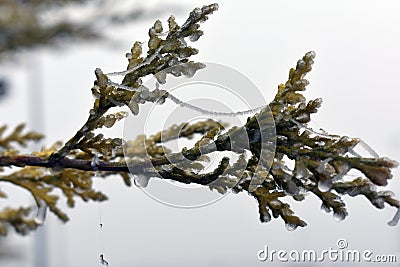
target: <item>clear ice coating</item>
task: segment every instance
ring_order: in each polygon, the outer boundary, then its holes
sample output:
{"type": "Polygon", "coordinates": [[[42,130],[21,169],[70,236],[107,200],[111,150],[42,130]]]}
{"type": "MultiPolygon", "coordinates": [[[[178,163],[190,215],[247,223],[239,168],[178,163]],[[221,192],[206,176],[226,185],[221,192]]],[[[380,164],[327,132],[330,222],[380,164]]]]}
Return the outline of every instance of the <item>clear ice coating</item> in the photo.
{"type": "Polygon", "coordinates": [[[304,163],[298,160],[297,159],[295,166],[295,170],[294,170],[296,178],[303,178],[307,176],[308,174],[308,172],[306,168],[304,163]]]}
{"type": "Polygon", "coordinates": [[[111,151],[111,157],[114,158],[115,158],[116,154],[116,148],[113,148],[111,151]]]}
{"type": "Polygon", "coordinates": [[[266,211],[263,216],[263,222],[270,222],[271,220],[271,216],[269,212],[267,211],[266,211]]]}
{"type": "Polygon", "coordinates": [[[379,154],[374,150],[366,143],[362,140],[360,140],[359,143],[360,146],[368,152],[371,156],[375,158],[379,158],[379,154]]]}
{"type": "Polygon", "coordinates": [[[331,162],[332,158],[326,158],[326,159],[322,161],[319,165],[317,169],[318,172],[322,173],[329,167],[328,164],[330,160],[331,162]]]}
{"type": "Polygon", "coordinates": [[[43,202],[38,207],[37,213],[34,220],[36,223],[40,225],[44,223],[46,216],[47,208],[47,204],[43,202]]]}
{"type": "Polygon", "coordinates": [[[298,226],[296,224],[290,223],[286,223],[285,226],[288,231],[294,231],[298,226]]]}
{"type": "Polygon", "coordinates": [[[146,188],[148,185],[150,178],[150,177],[143,175],[135,175],[134,177],[134,181],[135,185],[142,188],[146,188]]]}
{"type": "Polygon", "coordinates": [[[161,169],[168,172],[172,171],[173,167],[173,165],[163,165],[162,164],[161,169]]]}
{"type": "Polygon", "coordinates": [[[342,221],[346,218],[346,214],[342,212],[337,212],[333,214],[334,220],[337,221],[342,221]]]}
{"type": "Polygon", "coordinates": [[[316,55],[315,51],[310,51],[306,53],[305,57],[308,59],[314,59],[316,55]]]}
{"type": "Polygon", "coordinates": [[[91,162],[91,166],[94,171],[98,170],[98,166],[100,162],[100,160],[97,154],[95,154],[91,162]]]}
{"type": "Polygon", "coordinates": [[[61,173],[63,169],[64,168],[60,167],[54,166],[56,167],[49,168],[48,170],[51,175],[56,175],[61,173]]]}
{"type": "Polygon", "coordinates": [[[382,198],[377,198],[371,201],[373,202],[373,203],[376,207],[381,208],[383,209],[385,204],[385,200],[382,198]]]}
{"type": "Polygon", "coordinates": [[[197,41],[202,35],[203,34],[199,32],[195,32],[189,36],[189,40],[193,42],[197,41]]]}
{"type": "Polygon", "coordinates": [[[388,225],[391,226],[395,226],[399,223],[400,219],[400,208],[398,208],[396,213],[392,220],[388,222],[388,225]]]}
{"type": "Polygon", "coordinates": [[[331,180],[328,180],[324,181],[319,181],[318,184],[318,189],[322,192],[326,192],[330,190],[332,186],[332,182],[331,180]]]}
{"type": "Polygon", "coordinates": [[[348,172],[351,168],[350,164],[345,162],[344,162],[336,168],[340,169],[339,170],[338,174],[333,177],[332,180],[335,181],[342,179],[348,172]]]}
{"type": "Polygon", "coordinates": [[[331,212],[331,210],[328,206],[323,203],[321,205],[321,210],[322,210],[327,213],[331,212]]]}

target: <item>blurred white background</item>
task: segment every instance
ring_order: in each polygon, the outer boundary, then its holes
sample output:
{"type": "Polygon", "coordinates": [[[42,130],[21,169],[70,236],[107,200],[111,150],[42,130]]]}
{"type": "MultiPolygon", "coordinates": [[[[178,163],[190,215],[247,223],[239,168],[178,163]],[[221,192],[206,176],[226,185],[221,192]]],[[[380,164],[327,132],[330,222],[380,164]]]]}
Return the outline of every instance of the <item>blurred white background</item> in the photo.
{"type": "MultiPolygon", "coordinates": [[[[324,103],[313,119],[315,125],[329,132],[361,138],[381,155],[400,160],[400,126],[398,117],[400,113],[400,64],[400,5],[398,1],[342,0],[331,2],[313,0],[295,1],[218,1],[220,8],[202,27],[206,35],[192,45],[200,50],[195,60],[224,64],[243,73],[258,86],[268,102],[274,96],[278,84],[286,81],[289,69],[307,52],[313,49],[317,54],[313,70],[307,78],[311,83],[305,94],[310,98],[323,97],[324,103]]],[[[215,204],[199,209],[176,209],[157,203],[135,187],[127,188],[118,176],[101,182],[100,187],[111,199],[101,205],[103,228],[103,252],[111,267],[120,266],[261,266],[269,263],[257,261],[257,252],[266,245],[273,249],[312,249],[321,250],[335,247],[338,238],[346,238],[350,249],[369,249],[378,254],[397,254],[397,264],[380,264],[384,266],[400,266],[400,228],[387,226],[387,222],[394,216],[395,209],[376,210],[366,199],[344,197],[350,215],[340,223],[334,221],[333,216],[320,211],[320,202],[311,195],[306,201],[293,203],[293,209],[309,226],[288,232],[279,218],[263,225],[258,220],[257,203],[247,194],[229,195],[215,204]]],[[[0,103],[0,122],[12,126],[29,120],[28,101],[30,59],[34,57],[43,76],[44,104],[46,144],[51,144],[58,140],[67,141],[84,122],[92,105],[91,87],[94,80],[94,69],[100,66],[105,72],[123,70],[126,66],[125,54],[135,40],[146,41],[148,29],[157,17],[166,23],[170,11],[160,16],[152,17],[122,27],[110,33],[114,43],[91,43],[70,45],[57,49],[45,49],[26,52],[17,64],[9,63],[0,65],[0,73],[9,78],[12,88],[9,97],[0,103]]],[[[101,247],[99,227],[99,204],[78,202],[76,208],[67,210],[70,220],[67,224],[60,223],[52,214],[47,217],[49,266],[68,267],[98,266],[101,247]]],[[[11,251],[18,252],[23,257],[0,262],[1,267],[31,267],[33,260],[33,234],[23,238],[12,233],[5,242],[11,251]]],[[[152,1],[143,2],[135,1],[137,5],[153,8],[171,3],[182,7],[176,16],[181,24],[193,8],[211,2],[201,1],[152,1]]],[[[388,188],[400,196],[400,171],[396,169],[388,188]]],[[[32,203],[29,195],[16,191],[15,202],[32,203]]],[[[111,133],[116,136],[122,136],[122,124],[111,133]]]]}

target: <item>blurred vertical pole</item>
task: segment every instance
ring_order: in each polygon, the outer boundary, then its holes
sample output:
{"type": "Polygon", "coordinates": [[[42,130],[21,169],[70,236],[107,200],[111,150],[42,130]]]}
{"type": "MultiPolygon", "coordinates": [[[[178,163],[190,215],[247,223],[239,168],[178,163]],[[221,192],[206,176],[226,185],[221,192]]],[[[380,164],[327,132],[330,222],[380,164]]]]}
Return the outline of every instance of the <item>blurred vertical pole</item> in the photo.
{"type": "MultiPolygon", "coordinates": [[[[44,122],[43,99],[43,77],[41,61],[41,52],[40,51],[33,51],[32,55],[28,59],[27,69],[28,83],[28,96],[29,128],[33,129],[41,133],[44,133],[44,122]]],[[[48,267],[48,235],[45,221],[35,232],[33,236],[33,247],[34,267],[48,267]]],[[[31,147],[35,150],[40,150],[42,144],[38,142],[31,147]]]]}

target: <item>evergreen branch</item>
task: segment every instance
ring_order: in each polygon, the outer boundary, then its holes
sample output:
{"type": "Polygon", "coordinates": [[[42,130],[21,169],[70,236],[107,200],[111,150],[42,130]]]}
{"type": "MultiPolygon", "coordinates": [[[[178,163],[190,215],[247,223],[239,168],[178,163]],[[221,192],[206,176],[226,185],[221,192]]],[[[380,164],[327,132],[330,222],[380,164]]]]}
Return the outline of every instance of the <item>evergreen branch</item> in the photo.
{"type": "MultiPolygon", "coordinates": [[[[126,113],[107,114],[111,108],[126,106],[134,115],[138,115],[140,105],[149,102],[162,105],[170,93],[158,88],[150,90],[142,85],[142,78],[153,74],[159,83],[165,84],[167,75],[192,77],[204,64],[188,60],[199,51],[187,45],[187,39],[194,42],[204,34],[198,27],[219,7],[214,4],[192,10],[186,22],[179,26],[172,15],[168,20],[168,33],[163,32],[163,25],[158,19],[150,29],[147,55],[142,56],[142,44],[136,41],[127,56],[128,63],[127,70],[105,74],[100,68],[95,71],[96,79],[91,90],[95,100],[86,122],[65,145],[58,150],[56,146],[28,155],[22,155],[10,149],[12,141],[24,145],[26,141],[34,140],[40,136],[22,135],[19,127],[8,137],[0,140],[0,147],[7,149],[0,152],[0,172],[6,167],[14,166],[23,168],[13,173],[0,177],[0,182],[7,182],[29,190],[39,206],[44,202],[61,220],[66,221],[68,217],[57,206],[58,197],[51,193],[53,188],[59,188],[66,197],[69,205],[74,206],[74,197],[89,200],[101,201],[107,199],[104,195],[92,189],[92,177],[96,171],[102,177],[115,174],[121,175],[126,185],[132,185],[128,173],[138,176],[135,182],[138,186],[146,186],[150,178],[155,177],[172,180],[188,184],[193,183],[206,186],[223,194],[230,190],[235,193],[246,192],[257,200],[261,222],[268,222],[273,217],[282,219],[290,231],[308,224],[295,215],[289,204],[284,202],[286,196],[298,201],[304,200],[307,192],[311,192],[322,201],[322,207],[327,211],[333,211],[335,218],[344,219],[348,214],[341,196],[346,194],[351,196],[364,195],[376,208],[383,208],[385,203],[400,209],[400,202],[389,192],[376,190],[375,186],[385,186],[392,177],[391,170],[399,165],[396,161],[378,155],[370,148],[370,156],[362,157],[352,150],[362,143],[360,139],[314,131],[308,127],[312,114],[317,112],[322,103],[322,99],[307,101],[302,92],[309,83],[304,77],[311,71],[315,56],[314,52],[307,52],[289,72],[289,78],[284,84],[280,84],[276,95],[269,105],[260,109],[258,113],[248,118],[246,123],[225,130],[223,123],[209,120],[192,124],[187,123],[164,130],[149,137],[141,135],[134,140],[124,140],[120,138],[105,138],[103,134],[95,134],[94,130],[111,127],[125,117],[126,113]],[[238,161],[230,165],[228,157],[223,158],[215,169],[209,173],[199,174],[208,155],[217,152],[229,152],[239,155],[238,161]],[[198,133],[204,135],[190,148],[185,148],[178,152],[171,151],[164,146],[166,141],[181,138],[192,139],[198,133]],[[347,182],[342,179],[353,169],[361,171],[366,178],[347,182]],[[116,84],[108,78],[114,75],[124,75],[122,84],[116,84]],[[288,168],[288,160],[294,161],[296,167],[288,168]],[[56,173],[47,174],[46,169],[51,169],[56,173]]],[[[17,211],[18,222],[22,221],[28,210],[17,211]]],[[[396,215],[389,225],[396,224],[400,216],[396,215]]],[[[10,224],[18,225],[11,215],[10,224]]],[[[26,221],[27,229],[35,228],[26,221]]],[[[5,192],[0,192],[0,197],[6,197],[5,192]]],[[[0,129],[0,139],[5,127],[0,129]]],[[[2,226],[0,212],[0,232],[2,226]]]]}

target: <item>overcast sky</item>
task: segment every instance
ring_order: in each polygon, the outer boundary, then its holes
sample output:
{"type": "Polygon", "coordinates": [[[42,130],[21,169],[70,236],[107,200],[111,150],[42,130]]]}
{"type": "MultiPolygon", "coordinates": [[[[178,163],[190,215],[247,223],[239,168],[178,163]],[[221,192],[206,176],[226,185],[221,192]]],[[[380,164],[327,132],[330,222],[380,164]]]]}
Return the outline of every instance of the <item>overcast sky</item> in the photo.
{"type": "MultiPolygon", "coordinates": [[[[317,115],[313,117],[314,127],[321,127],[329,132],[361,138],[380,154],[400,161],[400,126],[398,122],[400,91],[399,69],[400,55],[399,1],[339,1],[331,2],[312,0],[306,1],[219,1],[220,9],[202,26],[205,34],[195,45],[200,51],[195,60],[226,65],[244,74],[256,85],[267,101],[271,100],[279,83],[286,81],[289,69],[308,51],[313,50],[317,54],[313,70],[308,79],[311,83],[306,93],[309,98],[321,97],[324,101],[317,115]]],[[[321,250],[336,246],[338,238],[347,239],[350,249],[371,250],[377,254],[396,254],[400,262],[400,227],[388,227],[387,223],[396,211],[390,207],[378,211],[365,199],[344,197],[350,215],[342,223],[335,222],[332,215],[320,211],[320,202],[310,195],[305,202],[293,203],[294,212],[309,223],[307,227],[288,232],[279,218],[265,225],[258,221],[257,205],[254,199],[244,193],[228,196],[214,204],[200,209],[177,209],[158,203],[136,188],[127,188],[118,176],[96,184],[111,198],[104,204],[78,202],[76,208],[66,210],[71,219],[66,225],[61,223],[52,215],[48,215],[47,228],[50,266],[98,266],[100,250],[112,266],[261,266],[269,263],[257,261],[257,252],[266,245],[271,249],[312,249],[321,250]],[[100,210],[104,226],[102,245],[100,241],[99,224],[100,210]]],[[[29,54],[18,66],[9,64],[0,67],[1,72],[10,77],[13,91],[9,98],[0,104],[0,121],[12,125],[29,120],[27,89],[29,80],[29,59],[34,58],[43,74],[44,105],[46,144],[60,140],[67,140],[85,121],[92,104],[91,87],[93,83],[95,68],[101,67],[105,72],[123,70],[126,65],[125,54],[135,40],[145,41],[148,28],[157,17],[150,18],[111,32],[113,44],[100,44],[70,45],[65,48],[40,51],[35,55],[29,54]]],[[[23,262],[11,262],[5,267],[32,267],[32,238],[12,237],[14,246],[22,248],[26,253],[23,262]]],[[[146,4],[149,8],[168,3],[183,6],[176,18],[182,23],[192,8],[210,3],[205,1],[153,1],[146,4]]],[[[398,169],[393,171],[394,177],[387,188],[400,195],[400,173],[398,169]]],[[[122,124],[110,134],[122,135],[122,124]]],[[[29,202],[29,196],[18,196],[18,200],[29,202]]],[[[159,19],[166,21],[169,11],[159,19]]]]}

